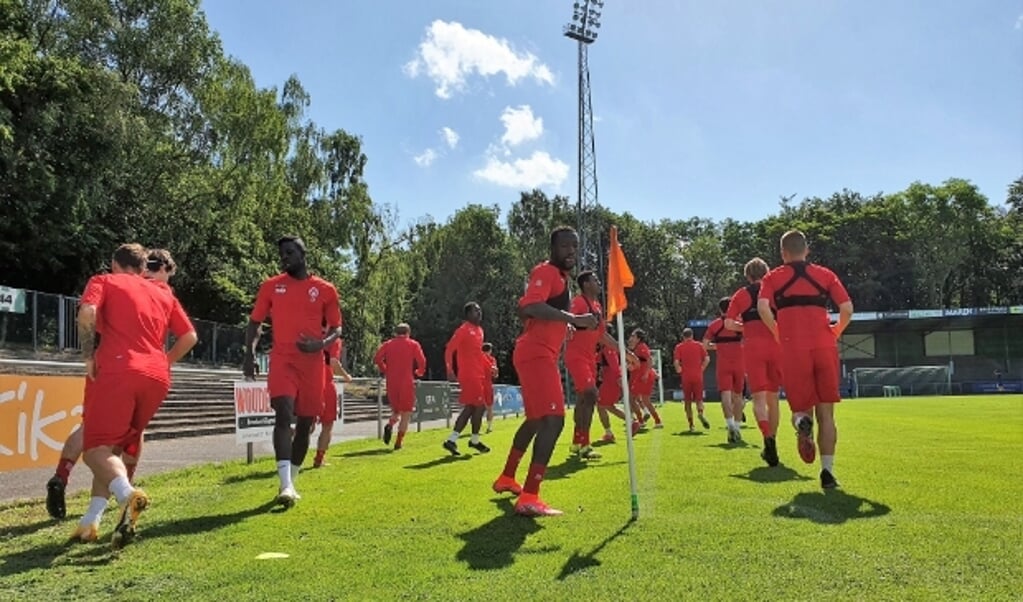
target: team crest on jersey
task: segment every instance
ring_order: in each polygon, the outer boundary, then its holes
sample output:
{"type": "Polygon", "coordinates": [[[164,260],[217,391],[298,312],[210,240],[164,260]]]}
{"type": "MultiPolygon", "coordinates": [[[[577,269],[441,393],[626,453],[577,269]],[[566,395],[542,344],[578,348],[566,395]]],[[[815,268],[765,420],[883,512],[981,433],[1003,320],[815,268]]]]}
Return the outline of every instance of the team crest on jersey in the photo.
{"type": "Polygon", "coordinates": [[[275,288],[275,293],[278,294],[284,294],[288,291],[286,285],[282,284],[277,284],[275,288]]]}
{"type": "Polygon", "coordinates": [[[317,287],[314,286],[309,288],[308,293],[310,302],[314,302],[318,299],[319,291],[317,287]]]}

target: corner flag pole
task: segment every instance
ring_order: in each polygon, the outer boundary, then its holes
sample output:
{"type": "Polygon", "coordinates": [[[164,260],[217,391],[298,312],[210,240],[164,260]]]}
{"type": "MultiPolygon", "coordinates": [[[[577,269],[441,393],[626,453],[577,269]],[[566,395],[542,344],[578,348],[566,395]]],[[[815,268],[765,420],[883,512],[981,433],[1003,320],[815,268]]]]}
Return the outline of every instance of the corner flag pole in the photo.
{"type": "Polygon", "coordinates": [[[630,480],[632,519],[636,520],[639,516],[639,506],[633,435],[634,416],[632,411],[627,378],[627,366],[624,327],[622,313],[628,304],[625,289],[634,286],[634,277],[618,242],[617,227],[611,226],[607,284],[607,304],[608,318],[616,317],[617,339],[621,373],[620,377],[627,420],[626,438],[630,480]]]}

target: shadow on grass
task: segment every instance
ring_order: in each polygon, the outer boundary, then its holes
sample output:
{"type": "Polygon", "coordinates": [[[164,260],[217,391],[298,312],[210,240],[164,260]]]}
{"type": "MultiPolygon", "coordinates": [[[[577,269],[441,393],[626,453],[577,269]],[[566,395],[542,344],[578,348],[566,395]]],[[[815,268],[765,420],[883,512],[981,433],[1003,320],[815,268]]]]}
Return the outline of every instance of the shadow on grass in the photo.
{"type": "Polygon", "coordinates": [[[229,476],[223,479],[222,484],[226,485],[240,483],[255,480],[268,479],[277,476],[277,470],[267,470],[265,471],[251,472],[246,474],[229,476]]]}
{"type": "Polygon", "coordinates": [[[705,447],[716,448],[725,450],[746,449],[753,447],[756,447],[743,440],[733,443],[726,442],[708,445],[705,447]]]}
{"type": "MultiPolygon", "coordinates": [[[[53,519],[48,519],[29,524],[6,527],[0,534],[0,541],[32,534],[38,531],[58,525],[64,522],[53,519]]],[[[65,523],[72,526],[68,529],[73,529],[73,523],[67,522],[65,523]]]]}
{"type": "Polygon", "coordinates": [[[676,436],[685,437],[701,437],[706,435],[706,432],[702,431],[681,431],[673,434],[676,436]]]}
{"type": "Polygon", "coordinates": [[[747,473],[729,475],[735,478],[742,479],[759,483],[777,483],[791,481],[811,481],[815,479],[799,474],[793,469],[781,464],[775,467],[761,466],[752,469],[747,473]]]}
{"type": "Polygon", "coordinates": [[[606,538],[593,549],[587,553],[575,552],[569,557],[558,576],[556,580],[563,581],[570,576],[578,572],[591,568],[599,567],[602,563],[596,556],[601,550],[625,532],[636,520],[631,519],[621,526],[617,531],[606,538]]]}
{"type": "Polygon", "coordinates": [[[346,458],[368,457],[392,454],[392,450],[389,446],[384,448],[365,450],[340,454],[339,457],[346,458]]]}
{"type": "Polygon", "coordinates": [[[442,457],[426,462],[418,464],[407,465],[403,468],[413,470],[424,470],[457,462],[472,460],[473,454],[463,454],[459,456],[454,456],[450,455],[442,457]]]}
{"type": "Polygon", "coordinates": [[[790,503],[779,506],[772,512],[772,516],[795,519],[805,519],[820,524],[841,524],[849,520],[881,517],[888,514],[891,510],[889,506],[836,489],[816,492],[805,492],[797,494],[790,503]]]}
{"type": "Polygon", "coordinates": [[[514,513],[514,498],[501,498],[495,502],[503,513],[487,522],[471,530],[458,535],[466,544],[456,553],[456,560],[467,563],[471,570],[493,570],[508,567],[514,563],[514,555],[522,546],[529,535],[537,532],[542,528],[534,518],[521,516],[514,513]]]}

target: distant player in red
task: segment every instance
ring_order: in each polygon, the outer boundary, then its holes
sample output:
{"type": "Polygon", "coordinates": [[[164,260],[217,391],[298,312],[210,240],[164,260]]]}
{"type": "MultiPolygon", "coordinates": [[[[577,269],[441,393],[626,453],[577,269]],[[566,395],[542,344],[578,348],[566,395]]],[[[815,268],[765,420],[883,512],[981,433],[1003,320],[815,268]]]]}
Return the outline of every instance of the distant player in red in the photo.
{"type": "Polygon", "coordinates": [[[333,427],[339,415],[339,396],[334,378],[339,375],[345,383],[351,382],[352,378],[343,367],[340,361],[343,346],[341,339],[337,339],[323,350],[324,363],[323,368],[324,381],[322,410],[317,420],[322,425],[317,442],[317,450],[314,457],[313,468],[323,467],[325,455],[329,448],[333,434],[333,427]]]}
{"type": "Polygon", "coordinates": [[[487,434],[492,432],[494,417],[493,404],[494,406],[494,382],[499,374],[499,370],[497,360],[493,353],[492,343],[484,342],[482,348],[485,356],[489,364],[489,377],[485,382],[485,391],[484,398],[486,405],[487,434]]]}
{"type": "Polygon", "coordinates": [[[728,443],[736,443],[741,441],[741,418],[744,401],[742,395],[745,379],[745,372],[742,349],[742,333],[725,328],[724,319],[731,300],[728,296],[719,301],[720,316],[711,322],[702,340],[707,349],[715,351],[717,355],[716,368],[716,378],[721,400],[721,405],[728,433],[727,438],[728,443]]]}
{"type": "MultiPolygon", "coordinates": [[[[612,431],[608,415],[611,414],[629,423],[623,411],[615,406],[623,398],[623,390],[621,384],[621,375],[620,356],[616,345],[601,345],[598,369],[598,403],[597,407],[599,419],[605,431],[602,441],[609,443],[615,443],[615,437],[612,431]]],[[[634,423],[638,428],[639,422],[634,423]]]]}
{"type": "Polygon", "coordinates": [[[400,450],[408,428],[410,417],[415,408],[416,394],[416,379],[422,377],[425,373],[427,362],[420,343],[410,336],[410,326],[404,322],[395,326],[394,337],[383,343],[376,352],[374,362],[381,373],[385,376],[387,397],[391,408],[391,415],[383,430],[383,442],[388,446],[392,437],[394,425],[398,423],[398,434],[394,446],[394,450],[400,450]]]}
{"type": "Polygon", "coordinates": [[[786,393],[797,432],[799,456],[807,463],[814,463],[816,452],[813,437],[813,420],[816,415],[822,468],[819,478],[823,489],[839,487],[833,473],[837,433],[834,417],[834,405],[841,400],[837,340],[850,322],[853,312],[853,305],[846,290],[834,272],[823,266],[807,263],[809,248],[804,234],[792,229],[781,237],[781,253],[784,264],[768,273],[762,281],[758,299],[758,311],[764,324],[776,335],[782,346],[786,393]],[[839,314],[838,323],[831,326],[827,308],[829,302],[837,306],[839,314]],[[777,311],[777,324],[772,311],[772,305],[777,311]]]}
{"type": "Polygon", "coordinates": [[[692,328],[684,328],[683,333],[683,340],[675,346],[673,356],[675,369],[680,377],[686,414],[690,432],[694,432],[692,406],[695,401],[699,419],[705,429],[709,429],[710,425],[704,414],[703,394],[704,388],[704,381],[703,374],[709,362],[709,355],[702,344],[694,340],[694,334],[692,328]]]}
{"type": "Polygon", "coordinates": [[[275,412],[273,440],[280,486],[277,502],[286,508],[292,506],[300,498],[293,484],[308,451],[311,430],[323,407],[324,359],[323,352],[341,336],[341,315],[337,289],[330,283],[307,272],[305,244],[299,237],[289,236],[279,239],[278,244],[282,273],[264,280],[258,292],[247,329],[242,372],[247,379],[253,379],[255,370],[254,347],[262,321],[271,319],[273,345],[270,352],[270,367],[267,378],[271,406],[275,412]],[[292,417],[297,417],[293,439],[290,424],[292,417]],[[328,334],[323,336],[324,323],[328,334]]]}
{"type": "Polygon", "coordinates": [[[644,330],[637,328],[631,333],[627,342],[628,350],[635,361],[630,362],[628,375],[630,398],[634,412],[646,411],[647,415],[643,417],[641,422],[646,422],[647,417],[652,417],[655,423],[654,428],[659,429],[663,428],[661,418],[651,400],[652,393],[659,376],[653,368],[652,355],[646,340],[647,336],[644,330]]]}
{"type": "MultiPolygon", "coordinates": [[[[606,342],[606,330],[602,319],[595,329],[578,329],[570,330],[565,352],[565,364],[577,394],[577,401],[573,415],[575,429],[571,451],[584,459],[595,459],[600,457],[590,444],[590,431],[593,413],[598,401],[597,374],[598,348],[602,342],[606,342]]],[[[601,288],[600,280],[594,272],[586,270],[580,273],[576,279],[580,292],[571,302],[569,312],[578,315],[592,314],[599,317],[604,314],[599,299],[601,288]]]]}
{"type": "Polygon", "coordinates": [[[760,457],[770,466],[777,466],[779,462],[776,441],[777,430],[780,418],[779,407],[779,393],[782,383],[781,348],[774,336],[761,319],[757,307],[757,301],[763,277],[768,273],[769,267],[763,259],[756,257],[745,264],[744,274],[749,284],[737,290],[731,297],[725,318],[725,327],[742,333],[744,364],[754,404],[754,414],[763,437],[764,447],[760,457]]]}
{"type": "Polygon", "coordinates": [[[480,432],[486,409],[486,384],[490,377],[490,364],[482,351],[484,332],[481,326],[482,318],[482,309],[476,302],[468,302],[463,308],[464,322],[456,329],[445,348],[445,361],[447,374],[449,381],[457,381],[460,387],[459,402],[463,407],[455,422],[452,432],[441,446],[453,456],[460,455],[457,444],[458,437],[471,421],[471,434],[469,446],[482,453],[487,453],[491,449],[480,441],[480,432]]]}
{"type": "Polygon", "coordinates": [[[516,433],[503,471],[493,484],[493,490],[498,493],[507,491],[519,496],[515,506],[516,513],[531,516],[551,516],[563,514],[560,510],[553,509],[539,498],[539,489],[564,424],[564,394],[558,362],[569,324],[579,329],[595,329],[600,321],[594,314],[578,315],[569,312],[570,302],[569,272],[575,265],[579,239],[574,229],[560,226],[550,234],[550,259],[533,268],[526,283],[525,291],[518,303],[518,314],[525,321],[524,330],[516,341],[513,356],[513,363],[520,381],[525,414],[525,420],[516,433]],[[515,480],[518,465],[532,442],[533,454],[524,486],[515,480]]]}
{"type": "MultiPolygon", "coordinates": [[[[54,476],[48,481],[46,504],[49,514],[56,519],[63,519],[66,515],[65,491],[72,470],[82,453],[84,441],[82,428],[78,427],[66,438],[54,476]]],[[[167,284],[176,271],[176,265],[169,251],[162,249],[149,249],[143,274],[145,278],[157,282],[167,284]]],[[[126,448],[122,454],[129,482],[135,483],[133,479],[142,449],[142,439],[140,438],[137,447],[126,448]]],[[[102,324],[98,315],[97,317],[94,346],[98,346],[102,331],[102,324]]],[[[93,381],[86,377],[83,397],[87,395],[93,381]]]]}
{"type": "Polygon", "coordinates": [[[170,365],[184,357],[198,341],[194,328],[170,289],[140,277],[146,261],[146,252],[139,244],[120,246],[114,254],[110,274],[98,275],[89,280],[82,295],[78,316],[78,332],[86,367],[86,377],[93,380],[84,402],[82,421],[84,460],[94,474],[90,504],[72,536],[73,540],[92,541],[97,540],[99,523],[111,492],[123,508],[111,542],[117,549],[133,539],[138,517],[150,502],[146,493],[131,486],[121,455],[125,448],[137,449],[144,430],[166,397],[170,384],[170,365]],[[97,318],[103,323],[102,347],[94,348],[97,318]],[[178,340],[168,352],[164,349],[169,330],[178,340]]]}

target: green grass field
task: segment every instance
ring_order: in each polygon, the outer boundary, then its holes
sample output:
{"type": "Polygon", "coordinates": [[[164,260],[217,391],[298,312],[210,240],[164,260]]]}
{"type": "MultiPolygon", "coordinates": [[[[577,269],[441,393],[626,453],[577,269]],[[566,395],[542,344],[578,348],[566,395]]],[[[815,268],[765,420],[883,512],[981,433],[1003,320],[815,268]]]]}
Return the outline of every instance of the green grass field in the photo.
{"type": "Polygon", "coordinates": [[[377,440],[333,447],[327,468],[303,472],[296,485],[304,498],[291,510],[280,512],[269,503],[278,488],[272,460],[199,467],[143,480],[154,503],[140,521],[139,540],[116,554],[108,546],[116,512],[106,511],[102,544],[67,545],[64,541],[87,502],[84,495],[69,500],[69,520],[59,523],[49,520],[42,501],[0,507],[0,599],[128,599],[569,600],[639,599],[1018,600],[1023,587],[1023,396],[846,400],[838,410],[840,438],[835,472],[844,489],[822,494],[815,468],[797,460],[793,433],[785,427],[778,439],[783,466],[767,469],[759,459],[760,436],[754,427],[743,431],[749,446],[728,446],[717,405],[708,405],[711,431],[679,435],[685,420],[677,403],[665,409],[667,428],[636,437],[641,518],[631,523],[625,440],[601,448],[604,458],[586,465],[566,459],[570,433],[564,432],[542,495],[566,516],[533,520],[512,515],[510,497],[493,495],[488,486],[499,472],[518,421],[498,419],[495,432],[484,439],[495,451],[453,460],[439,447],[445,432],[410,433],[402,452],[390,452],[377,440]],[[257,560],[264,551],[288,554],[286,559],[257,560]]]}

